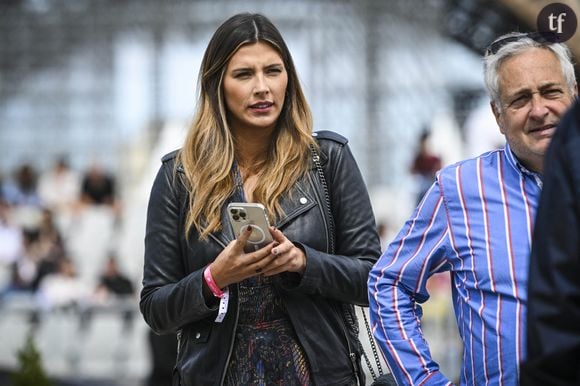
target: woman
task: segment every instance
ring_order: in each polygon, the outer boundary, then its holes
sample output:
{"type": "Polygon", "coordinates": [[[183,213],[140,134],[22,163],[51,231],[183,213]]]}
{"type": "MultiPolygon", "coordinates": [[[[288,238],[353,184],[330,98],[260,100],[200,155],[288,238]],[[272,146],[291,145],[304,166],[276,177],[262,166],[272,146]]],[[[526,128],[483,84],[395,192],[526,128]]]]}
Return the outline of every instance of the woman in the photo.
{"type": "Polygon", "coordinates": [[[290,53],[278,30],[266,17],[255,14],[239,14],[224,22],[214,34],[205,52],[200,72],[201,91],[198,110],[182,149],[166,156],[152,188],[148,211],[143,287],[140,306],[146,322],[158,333],[177,332],[179,341],[174,383],[181,385],[356,385],[360,356],[356,340],[343,312],[343,303],[367,304],[366,282],[369,271],[381,252],[369,198],[359,171],[344,138],[329,132],[319,134],[317,142],[313,137],[310,111],[301,89],[290,53]],[[263,203],[270,219],[273,242],[254,252],[244,254],[244,245],[252,232],[248,229],[236,238],[229,225],[226,210],[227,203],[242,201],[263,203]],[[326,176],[327,194],[319,178],[319,169],[326,176]],[[328,215],[327,206],[332,208],[333,220],[328,215]]]}

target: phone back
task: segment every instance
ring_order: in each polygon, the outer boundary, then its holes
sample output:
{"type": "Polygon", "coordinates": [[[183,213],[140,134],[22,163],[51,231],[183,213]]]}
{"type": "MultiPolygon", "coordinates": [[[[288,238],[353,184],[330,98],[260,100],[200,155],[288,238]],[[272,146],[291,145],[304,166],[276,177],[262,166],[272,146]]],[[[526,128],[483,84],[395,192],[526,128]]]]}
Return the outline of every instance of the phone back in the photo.
{"type": "Polygon", "coordinates": [[[252,203],[234,202],[229,204],[227,209],[228,215],[233,231],[235,238],[249,226],[252,226],[252,232],[244,248],[245,252],[249,252],[257,250],[272,242],[272,238],[269,229],[269,222],[263,205],[258,203],[252,203]]]}

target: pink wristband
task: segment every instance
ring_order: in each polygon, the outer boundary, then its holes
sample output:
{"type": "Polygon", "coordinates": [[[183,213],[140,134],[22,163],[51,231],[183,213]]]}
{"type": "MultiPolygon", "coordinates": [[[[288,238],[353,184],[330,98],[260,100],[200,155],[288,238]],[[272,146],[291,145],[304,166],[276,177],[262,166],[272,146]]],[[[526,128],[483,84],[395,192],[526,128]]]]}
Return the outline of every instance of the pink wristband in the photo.
{"type": "Polygon", "coordinates": [[[213,278],[210,270],[210,266],[208,265],[205,269],[203,275],[207,285],[215,297],[219,298],[223,298],[224,294],[224,292],[218,287],[213,278]]]}

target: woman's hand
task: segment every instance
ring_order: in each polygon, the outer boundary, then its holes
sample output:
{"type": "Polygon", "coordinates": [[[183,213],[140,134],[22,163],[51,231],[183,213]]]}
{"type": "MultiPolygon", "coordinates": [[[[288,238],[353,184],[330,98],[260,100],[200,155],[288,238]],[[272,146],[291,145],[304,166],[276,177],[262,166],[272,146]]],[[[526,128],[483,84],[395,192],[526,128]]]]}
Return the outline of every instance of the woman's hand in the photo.
{"type": "Polygon", "coordinates": [[[269,262],[265,259],[259,264],[268,263],[262,267],[262,273],[266,276],[270,276],[278,274],[282,272],[292,272],[303,273],[306,267],[306,256],[303,250],[297,247],[289,240],[285,236],[281,231],[274,227],[270,227],[270,232],[272,235],[276,245],[271,248],[272,258],[269,262]]]}
{"type": "Polygon", "coordinates": [[[245,279],[262,273],[264,267],[268,266],[276,257],[272,252],[273,248],[279,244],[275,241],[256,251],[248,253],[244,253],[244,247],[252,232],[252,228],[248,227],[243,232],[224,249],[210,265],[210,270],[213,278],[217,286],[222,289],[231,284],[240,282],[245,279]]]}

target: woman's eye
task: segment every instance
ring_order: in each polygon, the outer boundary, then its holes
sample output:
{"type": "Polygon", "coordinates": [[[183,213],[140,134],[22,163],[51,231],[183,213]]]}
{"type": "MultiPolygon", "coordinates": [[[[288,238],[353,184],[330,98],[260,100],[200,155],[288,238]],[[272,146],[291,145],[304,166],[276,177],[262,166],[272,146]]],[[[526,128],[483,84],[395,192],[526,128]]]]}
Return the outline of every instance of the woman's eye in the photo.
{"type": "Polygon", "coordinates": [[[248,78],[251,74],[248,72],[239,72],[234,74],[234,78],[239,79],[243,79],[248,78]]]}

